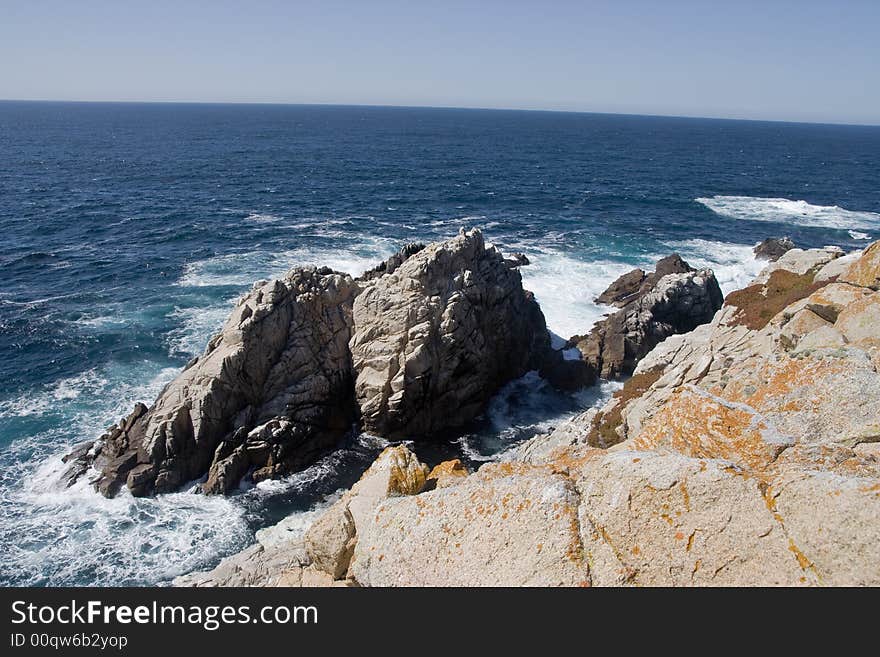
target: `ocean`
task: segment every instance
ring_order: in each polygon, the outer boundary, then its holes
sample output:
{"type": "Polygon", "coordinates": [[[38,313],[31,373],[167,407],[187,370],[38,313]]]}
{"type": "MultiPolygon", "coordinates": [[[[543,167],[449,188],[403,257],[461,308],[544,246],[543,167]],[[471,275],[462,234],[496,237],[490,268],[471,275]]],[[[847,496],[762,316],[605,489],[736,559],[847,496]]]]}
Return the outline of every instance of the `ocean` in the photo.
{"type": "MultiPolygon", "coordinates": [[[[257,279],[273,277],[298,264],[322,264],[357,275],[408,242],[449,238],[462,227],[479,226],[503,250],[524,252],[533,263],[522,270],[525,286],[534,291],[553,332],[564,337],[587,331],[604,310],[591,302],[617,275],[677,250],[693,265],[713,267],[725,293],[744,285],[761,269],[750,249],[764,237],[788,235],[804,248],[832,244],[850,251],[880,237],[880,128],[568,113],[378,107],[0,102],[0,546],[0,585],[155,585],[191,570],[205,568],[252,542],[255,531],[295,512],[289,523],[302,526],[356,478],[385,443],[371,436],[353,436],[335,452],[301,473],[218,498],[185,491],[152,499],[102,498],[83,482],[68,491],[59,486],[60,458],[71,445],[99,435],[138,401],[150,402],[221,325],[234,300],[257,279]]],[[[606,397],[620,384],[609,383],[575,394],[557,394],[532,373],[502,390],[475,424],[450,444],[416,448],[423,460],[459,455],[473,467],[606,397]]]]}

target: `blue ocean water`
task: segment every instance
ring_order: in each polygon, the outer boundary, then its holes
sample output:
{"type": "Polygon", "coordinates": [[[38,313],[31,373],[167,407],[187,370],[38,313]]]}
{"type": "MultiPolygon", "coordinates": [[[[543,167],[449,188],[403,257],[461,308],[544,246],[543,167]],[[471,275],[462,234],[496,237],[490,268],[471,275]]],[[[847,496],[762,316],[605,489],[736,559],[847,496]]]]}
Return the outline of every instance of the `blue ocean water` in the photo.
{"type": "MultiPolygon", "coordinates": [[[[451,237],[462,226],[482,226],[488,239],[505,249],[526,252],[534,264],[522,269],[526,286],[535,292],[553,331],[564,336],[586,331],[603,312],[591,301],[617,274],[676,250],[694,264],[713,266],[726,292],[743,285],[761,268],[751,257],[751,245],[768,236],[789,235],[802,246],[834,244],[853,250],[880,236],[880,128],[538,112],[318,106],[167,105],[0,102],[0,547],[0,584],[163,584],[179,573],[210,565],[252,541],[255,530],[299,509],[305,524],[313,507],[356,478],[382,444],[363,435],[302,473],[221,499],[184,492],[155,499],[101,498],[83,484],[67,492],[57,485],[61,456],[70,445],[98,435],[139,400],[149,402],[221,324],[233,300],[256,281],[300,264],[319,263],[357,274],[409,241],[451,237]]],[[[498,394],[478,427],[450,447],[474,462],[487,459],[609,393],[613,383],[576,395],[558,395],[530,374],[498,394]]]]}

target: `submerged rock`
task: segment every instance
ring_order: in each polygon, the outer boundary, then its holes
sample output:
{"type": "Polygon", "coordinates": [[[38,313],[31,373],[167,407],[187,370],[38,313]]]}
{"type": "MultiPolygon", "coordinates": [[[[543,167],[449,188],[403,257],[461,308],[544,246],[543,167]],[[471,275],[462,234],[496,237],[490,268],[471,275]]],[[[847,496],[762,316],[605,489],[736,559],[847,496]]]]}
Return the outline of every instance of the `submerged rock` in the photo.
{"type": "Polygon", "coordinates": [[[524,290],[518,269],[509,266],[499,250],[485,244],[481,231],[474,229],[447,241],[431,245],[412,255],[392,273],[371,281],[354,302],[354,329],[350,343],[356,379],[355,389],[364,430],[387,437],[420,439],[468,422],[483,410],[490,397],[504,384],[541,365],[551,347],[542,311],[532,295],[524,290]]]}

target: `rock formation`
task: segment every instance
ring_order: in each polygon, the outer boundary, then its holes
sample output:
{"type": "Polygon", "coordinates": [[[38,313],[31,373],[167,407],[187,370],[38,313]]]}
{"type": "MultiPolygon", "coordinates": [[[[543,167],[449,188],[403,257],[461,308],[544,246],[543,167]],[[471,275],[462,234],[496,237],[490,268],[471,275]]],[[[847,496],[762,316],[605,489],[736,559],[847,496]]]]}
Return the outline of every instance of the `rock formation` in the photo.
{"type": "Polygon", "coordinates": [[[265,585],[592,585],[787,585],[880,585],[880,331],[880,241],[841,268],[834,250],[809,250],[788,257],[788,269],[776,267],[730,297],[711,323],[663,342],[646,357],[616,398],[523,445],[514,461],[485,465],[471,475],[451,461],[430,472],[402,447],[383,453],[361,482],[308,531],[307,549],[291,541],[283,574],[271,566],[284,560],[271,548],[249,548],[250,566],[241,555],[225,560],[214,572],[180,578],[178,585],[248,581],[265,585]]]}
{"type": "Polygon", "coordinates": [[[755,246],[753,250],[757,259],[769,260],[774,263],[788,251],[795,248],[794,242],[788,237],[780,238],[767,238],[755,246]]]}
{"type": "Polygon", "coordinates": [[[412,255],[391,273],[371,281],[354,301],[354,330],[350,343],[356,379],[355,389],[363,430],[388,437],[419,439],[467,422],[480,413],[489,399],[503,384],[541,366],[551,346],[541,310],[531,294],[523,290],[519,272],[495,247],[486,245],[479,230],[471,230],[449,241],[429,246],[412,255]]]}
{"type": "MultiPolygon", "coordinates": [[[[149,410],[142,405],[90,447],[90,460],[100,473],[95,485],[106,495],[113,495],[123,483],[136,495],[167,492],[208,473],[204,487],[207,492],[227,492],[251,469],[255,481],[303,467],[348,431],[356,415],[351,393],[353,383],[348,344],[351,327],[351,305],[358,287],[350,276],[325,269],[294,269],[281,280],[257,283],[238,303],[220,333],[211,340],[203,354],[191,362],[178,377],[165,388],[149,410]]],[[[82,471],[82,456],[73,464],[82,471]]]]}
{"type": "Polygon", "coordinates": [[[659,261],[655,271],[649,274],[637,269],[617,279],[597,300],[619,306],[620,310],[601,321],[585,336],[574,336],[569,343],[581,352],[586,363],[604,378],[610,378],[631,373],[639,360],[658,344],[670,336],[690,331],[710,320],[723,301],[723,296],[712,271],[707,269],[696,271],[677,255],[673,254],[659,261]]]}
{"type": "Polygon", "coordinates": [[[136,495],[169,492],[204,476],[203,492],[227,493],[247,475],[256,482],[304,468],[354,427],[360,413],[364,429],[383,436],[423,438],[467,422],[480,412],[498,387],[536,367],[553,376],[562,354],[552,352],[542,312],[531,294],[523,290],[518,267],[528,262],[523,255],[505,259],[497,248],[486,246],[478,229],[447,241],[431,245],[411,244],[358,279],[323,268],[296,268],[279,280],[258,283],[238,303],[220,333],[211,340],[204,354],[193,360],[148,409],[142,403],[95,443],[84,443],[67,456],[66,483],[70,484],[94,467],[99,472],[93,483],[105,495],[112,496],[124,484],[136,495]]]}

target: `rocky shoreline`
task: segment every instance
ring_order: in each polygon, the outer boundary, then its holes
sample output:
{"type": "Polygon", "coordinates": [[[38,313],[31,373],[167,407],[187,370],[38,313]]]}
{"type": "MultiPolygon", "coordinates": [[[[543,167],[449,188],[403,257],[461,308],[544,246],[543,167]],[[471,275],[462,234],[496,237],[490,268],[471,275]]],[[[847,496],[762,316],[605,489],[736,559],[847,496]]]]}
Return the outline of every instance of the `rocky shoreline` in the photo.
{"type": "Polygon", "coordinates": [[[221,332],[149,408],[141,405],[97,441],[84,444],[68,456],[68,482],[86,475],[107,496],[126,486],[136,495],[163,493],[196,479],[205,493],[230,493],[243,478],[259,480],[302,469],[353,429],[417,443],[447,434],[478,414],[499,387],[533,369],[558,388],[572,389],[605,378],[633,374],[612,399],[521,445],[514,457],[469,472],[456,460],[429,467],[403,444],[386,448],[353,488],[316,519],[303,536],[285,537],[282,525],[212,570],[178,577],[177,586],[660,585],[880,585],[880,411],[880,242],[852,255],[833,248],[801,250],[785,239],[764,243],[756,253],[770,262],[753,284],[723,298],[711,270],[695,270],[675,255],[662,259],[653,273],[636,270],[618,278],[598,300],[617,308],[588,332],[554,351],[540,308],[520,280],[524,257],[506,257],[474,230],[437,244],[409,246],[359,279],[325,269],[294,269],[282,281],[260,282],[240,301],[221,332]]]}

